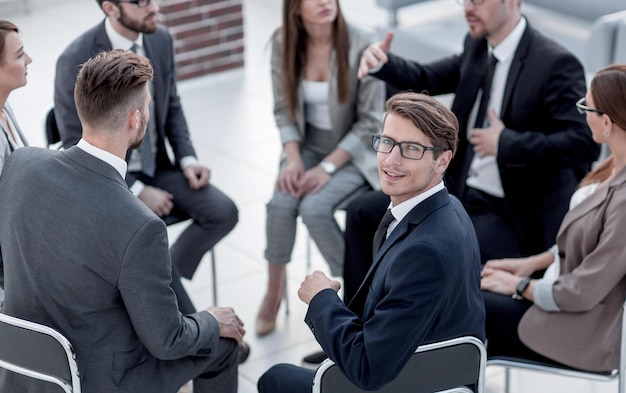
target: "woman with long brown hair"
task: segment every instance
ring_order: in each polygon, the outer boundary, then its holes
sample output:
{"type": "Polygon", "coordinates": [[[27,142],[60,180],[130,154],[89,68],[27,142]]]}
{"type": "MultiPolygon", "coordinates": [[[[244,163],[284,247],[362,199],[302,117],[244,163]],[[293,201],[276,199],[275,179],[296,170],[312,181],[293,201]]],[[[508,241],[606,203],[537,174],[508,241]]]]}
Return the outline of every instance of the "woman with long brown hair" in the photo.
{"type": "Polygon", "coordinates": [[[283,25],[272,35],[272,52],[271,63],[274,99],[274,114],[283,147],[279,173],[274,194],[268,205],[266,226],[267,242],[265,256],[268,261],[268,287],[256,320],[256,333],[260,336],[273,332],[277,312],[285,290],[286,264],[290,261],[295,241],[297,221],[299,215],[329,266],[331,275],[342,276],[344,249],[343,234],[334,217],[334,211],[340,202],[366,183],[377,189],[379,185],[375,155],[369,146],[372,134],[380,132],[385,94],[383,83],[371,77],[357,79],[357,69],[362,50],[376,38],[345,22],[337,0],[283,0],[283,25]]]}

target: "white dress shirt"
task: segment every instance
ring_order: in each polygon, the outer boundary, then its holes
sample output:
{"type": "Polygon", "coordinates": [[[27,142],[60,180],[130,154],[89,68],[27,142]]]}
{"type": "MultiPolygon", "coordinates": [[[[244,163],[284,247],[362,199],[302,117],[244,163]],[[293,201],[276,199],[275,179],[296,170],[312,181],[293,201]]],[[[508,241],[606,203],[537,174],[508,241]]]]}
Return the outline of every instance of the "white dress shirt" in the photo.
{"type": "MultiPolygon", "coordinates": [[[[517,48],[526,28],[526,20],[522,17],[511,33],[497,46],[489,49],[490,55],[492,52],[498,61],[495,67],[491,88],[488,107],[495,111],[496,116],[500,117],[505,87],[507,81],[510,68],[517,48]]],[[[466,183],[467,185],[480,190],[497,197],[504,197],[504,192],[501,181],[496,156],[488,156],[481,158],[476,153],[472,161],[466,183]]],[[[468,139],[469,137],[469,131],[473,128],[480,100],[480,94],[471,114],[468,124],[468,139]]]]}

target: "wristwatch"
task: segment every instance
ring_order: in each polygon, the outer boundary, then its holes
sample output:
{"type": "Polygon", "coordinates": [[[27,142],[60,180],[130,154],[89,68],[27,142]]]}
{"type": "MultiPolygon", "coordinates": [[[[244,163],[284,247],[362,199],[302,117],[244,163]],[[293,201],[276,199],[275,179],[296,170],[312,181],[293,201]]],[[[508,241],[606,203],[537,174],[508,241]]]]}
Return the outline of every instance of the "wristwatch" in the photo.
{"type": "Polygon", "coordinates": [[[524,299],[523,298],[523,294],[524,292],[528,287],[532,279],[529,277],[525,277],[527,278],[522,278],[517,285],[515,289],[515,293],[511,296],[515,299],[520,300],[524,299]]]}
{"type": "Polygon", "coordinates": [[[332,162],[326,161],[321,161],[319,164],[326,173],[330,175],[334,174],[334,173],[336,170],[336,166],[332,162]]]}

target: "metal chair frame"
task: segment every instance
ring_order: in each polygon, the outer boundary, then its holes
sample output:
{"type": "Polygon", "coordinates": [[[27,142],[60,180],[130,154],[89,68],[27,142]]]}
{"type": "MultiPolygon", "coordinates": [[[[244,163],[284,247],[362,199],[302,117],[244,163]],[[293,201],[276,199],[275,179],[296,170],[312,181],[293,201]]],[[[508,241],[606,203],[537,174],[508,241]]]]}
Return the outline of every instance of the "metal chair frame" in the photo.
{"type": "MultiPolygon", "coordinates": [[[[380,393],[411,392],[417,393],[432,392],[443,392],[450,393],[473,392],[466,385],[476,385],[478,393],[485,392],[486,349],[484,345],[479,339],[469,336],[465,336],[420,346],[396,379],[375,391],[380,393]],[[453,375],[460,380],[454,382],[453,375]]],[[[316,369],[313,385],[312,393],[356,393],[365,392],[349,382],[332,360],[327,359],[316,369]]]]}
{"type": "Polygon", "coordinates": [[[507,357],[495,357],[487,359],[487,366],[500,366],[505,368],[504,383],[505,393],[510,393],[510,369],[517,369],[529,371],[546,373],[559,376],[583,379],[601,382],[611,382],[618,378],[618,393],[626,393],[626,382],[624,377],[626,370],[626,300],[622,308],[622,315],[619,368],[606,373],[585,371],[572,368],[568,368],[534,362],[519,358],[507,357]]]}
{"type": "Polygon", "coordinates": [[[22,375],[56,384],[67,393],[81,393],[81,387],[78,368],[74,351],[71,344],[61,333],[47,326],[0,313],[0,367],[22,375]]]}

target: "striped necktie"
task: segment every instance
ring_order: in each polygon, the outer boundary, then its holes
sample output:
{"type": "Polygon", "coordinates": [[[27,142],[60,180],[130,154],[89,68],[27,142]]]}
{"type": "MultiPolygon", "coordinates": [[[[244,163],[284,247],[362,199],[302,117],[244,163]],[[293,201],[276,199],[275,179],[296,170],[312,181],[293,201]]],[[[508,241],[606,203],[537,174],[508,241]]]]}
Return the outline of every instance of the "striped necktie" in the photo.
{"type": "MultiPolygon", "coordinates": [[[[142,173],[150,177],[153,177],[156,169],[156,164],[154,154],[152,148],[150,127],[147,127],[143,140],[139,148],[139,152],[142,169],[142,173]]],[[[133,44],[129,50],[135,53],[137,53],[138,46],[136,42],[133,42],[133,44]]],[[[151,100],[150,105],[153,105],[151,100]]]]}

